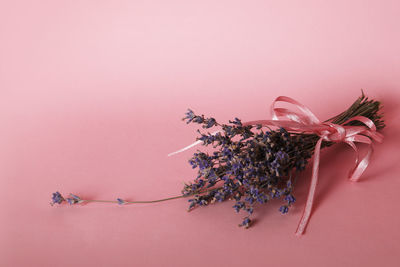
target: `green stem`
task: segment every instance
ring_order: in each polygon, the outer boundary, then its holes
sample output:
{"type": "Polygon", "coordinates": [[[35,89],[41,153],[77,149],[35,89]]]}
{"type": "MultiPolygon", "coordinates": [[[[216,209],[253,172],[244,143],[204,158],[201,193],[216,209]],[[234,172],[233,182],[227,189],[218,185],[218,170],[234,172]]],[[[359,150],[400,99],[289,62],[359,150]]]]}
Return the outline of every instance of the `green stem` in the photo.
{"type": "MultiPolygon", "coordinates": [[[[131,204],[148,203],[153,203],[165,201],[175,199],[186,197],[187,196],[181,195],[180,196],[176,196],[162,199],[155,200],[143,201],[125,201],[124,204],[131,204]]],[[[108,200],[88,200],[82,199],[83,202],[94,202],[111,203],[119,203],[118,201],[108,200]]]]}
{"type": "MultiPolygon", "coordinates": [[[[182,195],[171,197],[161,199],[145,201],[125,201],[124,204],[136,204],[153,203],[166,201],[176,199],[188,197],[195,195],[201,194],[209,192],[213,190],[217,190],[219,188],[214,188],[203,191],[199,191],[189,195],[182,195]]],[[[114,200],[97,200],[85,199],[81,199],[82,202],[91,202],[110,203],[119,203],[118,201],[114,200]]]]}

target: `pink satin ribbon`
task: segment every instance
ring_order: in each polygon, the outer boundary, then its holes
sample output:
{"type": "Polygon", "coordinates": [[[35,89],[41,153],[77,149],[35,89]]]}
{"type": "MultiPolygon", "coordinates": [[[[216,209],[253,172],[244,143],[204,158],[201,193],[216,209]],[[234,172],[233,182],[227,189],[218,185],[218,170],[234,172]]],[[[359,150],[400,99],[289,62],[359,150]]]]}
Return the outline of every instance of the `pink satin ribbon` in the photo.
{"type": "Polygon", "coordinates": [[[272,120],[263,120],[246,122],[242,125],[254,125],[258,124],[265,125],[271,125],[284,128],[288,131],[302,133],[316,134],[320,137],[316,144],[314,152],[314,157],[311,182],[305,207],[296,231],[297,236],[302,235],[310,219],[316,188],[318,181],[318,175],[320,156],[320,152],[322,141],[337,142],[335,143],[344,142],[351,146],[356,153],[355,167],[349,172],[349,179],[354,182],[358,181],[360,177],[367,167],[369,163],[373,150],[372,145],[372,140],[379,142],[383,142],[383,135],[377,132],[373,121],[363,116],[356,116],[344,122],[346,124],[352,121],[359,121],[366,126],[345,126],[336,124],[329,122],[322,122],[305,106],[290,97],[280,96],[275,99],[271,106],[272,120]],[[367,154],[360,160],[359,156],[359,152],[355,144],[356,142],[360,143],[364,143],[369,145],[367,154]],[[283,108],[276,108],[275,105],[278,102],[287,102],[299,109],[299,113],[283,108]]]}
{"type": "MultiPolygon", "coordinates": [[[[372,140],[379,142],[383,142],[383,135],[377,132],[373,121],[363,116],[356,116],[344,122],[346,124],[352,121],[358,121],[364,124],[364,126],[345,126],[336,124],[329,122],[322,122],[305,106],[293,99],[285,96],[278,96],[271,105],[272,120],[261,120],[245,122],[242,125],[257,125],[282,127],[291,132],[315,134],[320,137],[316,144],[314,152],[314,157],[311,182],[305,207],[296,231],[297,236],[302,235],[309,221],[311,214],[316,188],[318,181],[318,175],[320,156],[320,152],[322,141],[335,142],[335,143],[344,142],[352,147],[356,154],[355,167],[349,172],[349,180],[356,182],[368,166],[373,151],[372,144],[372,140]],[[286,102],[295,106],[301,112],[296,112],[283,108],[276,108],[275,105],[278,102],[286,102]],[[355,143],[363,143],[368,144],[368,151],[360,161],[359,152],[355,143]]],[[[202,142],[198,141],[180,150],[169,154],[168,156],[182,152],[202,142]]],[[[215,134],[221,131],[217,131],[211,134],[215,134]]]]}

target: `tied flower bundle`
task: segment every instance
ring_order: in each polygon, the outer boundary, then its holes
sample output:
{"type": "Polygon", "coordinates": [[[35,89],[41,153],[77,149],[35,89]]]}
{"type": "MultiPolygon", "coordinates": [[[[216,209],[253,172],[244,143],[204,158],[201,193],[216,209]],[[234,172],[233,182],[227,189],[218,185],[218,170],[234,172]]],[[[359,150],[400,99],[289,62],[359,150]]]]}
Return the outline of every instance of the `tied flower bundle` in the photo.
{"type": "Polygon", "coordinates": [[[213,118],[195,114],[190,108],[185,115],[184,121],[201,125],[203,129],[218,128],[218,131],[203,133],[198,130],[200,135],[196,142],[170,155],[176,154],[199,144],[213,147],[212,153],[198,151],[188,160],[191,166],[198,169],[198,175],[193,181],[184,185],[181,195],[174,197],[149,201],[126,201],[119,198],[115,201],[97,200],[85,200],[72,194],[66,200],[59,192],[53,193],[52,204],[66,202],[70,204],[76,204],[84,202],[109,202],[122,204],[147,203],[156,202],[179,198],[188,198],[189,204],[189,211],[194,208],[228,200],[234,201],[233,209],[237,212],[241,211],[246,214],[239,226],[247,228],[252,224],[251,216],[257,205],[265,204],[274,199],[281,199],[283,203],[278,210],[285,215],[295,202],[294,189],[299,172],[303,171],[310,160],[314,157],[311,183],[305,208],[296,232],[297,236],[303,234],[311,213],[314,195],[318,179],[318,170],[320,149],[341,142],[349,144],[357,153],[357,157],[354,169],[350,173],[350,180],[357,181],[368,164],[372,153],[372,141],[382,142],[383,137],[377,130],[383,129],[385,125],[380,112],[382,107],[380,101],[370,100],[363,94],[347,110],[332,118],[321,123],[307,107],[288,97],[278,97],[271,106],[272,120],[264,120],[244,122],[237,118],[226,124],[220,124],[213,118]],[[366,155],[360,160],[355,142],[369,144],[369,149],[366,155]],[[293,105],[299,109],[299,113],[288,109],[275,107],[276,102],[286,102],[293,105]]]}

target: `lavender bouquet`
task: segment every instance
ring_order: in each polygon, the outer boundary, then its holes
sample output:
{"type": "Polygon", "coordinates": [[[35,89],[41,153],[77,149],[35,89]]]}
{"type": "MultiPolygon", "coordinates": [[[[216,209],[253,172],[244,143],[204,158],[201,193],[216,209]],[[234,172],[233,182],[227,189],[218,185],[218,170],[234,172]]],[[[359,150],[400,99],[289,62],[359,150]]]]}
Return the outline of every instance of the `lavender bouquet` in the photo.
{"type": "MultiPolygon", "coordinates": [[[[345,111],[334,117],[323,122],[319,121],[311,111],[297,101],[287,97],[278,97],[272,107],[273,119],[248,122],[242,122],[238,117],[226,124],[219,123],[213,118],[195,114],[190,108],[183,119],[187,123],[200,124],[205,132],[198,131],[197,142],[172,154],[180,152],[198,144],[205,146],[212,146],[212,152],[208,153],[197,150],[189,160],[189,164],[198,171],[197,177],[191,182],[184,185],[181,195],[174,197],[149,201],[127,201],[119,199],[113,201],[84,199],[72,194],[68,198],[64,198],[59,192],[53,193],[52,204],[66,202],[70,204],[76,204],[84,202],[106,202],[117,203],[121,205],[126,204],[158,202],[179,198],[188,198],[189,205],[188,210],[228,200],[233,201],[233,209],[237,212],[245,212],[243,220],[239,225],[248,228],[252,223],[251,216],[257,205],[265,204],[274,199],[279,199],[283,202],[279,209],[281,213],[286,214],[295,202],[294,189],[299,172],[303,171],[314,154],[313,175],[305,210],[296,233],[302,234],[307,224],[310,215],[318,174],[319,153],[321,148],[327,147],[339,142],[345,142],[357,151],[354,143],[359,142],[371,145],[372,141],[382,141],[382,137],[376,130],[384,129],[385,125],[380,112],[382,107],[380,101],[370,100],[363,94],[345,111]],[[294,105],[299,109],[300,113],[281,108],[275,108],[274,104],[279,101],[287,102],[294,105]],[[214,133],[206,132],[212,128],[219,128],[214,133]]],[[[351,180],[356,181],[365,169],[368,164],[372,151],[372,147],[361,161],[357,157],[356,166],[351,173],[351,180]]]]}

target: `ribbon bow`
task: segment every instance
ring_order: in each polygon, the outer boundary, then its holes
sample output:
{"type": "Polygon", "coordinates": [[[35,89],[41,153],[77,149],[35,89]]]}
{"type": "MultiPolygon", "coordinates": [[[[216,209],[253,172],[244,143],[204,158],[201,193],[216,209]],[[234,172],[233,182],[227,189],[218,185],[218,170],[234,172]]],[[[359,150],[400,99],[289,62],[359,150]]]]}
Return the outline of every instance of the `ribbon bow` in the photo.
{"type": "MultiPolygon", "coordinates": [[[[354,182],[358,181],[360,177],[367,167],[373,152],[372,144],[372,140],[382,143],[384,136],[376,131],[376,127],[373,121],[363,116],[355,116],[346,121],[341,125],[328,122],[322,122],[305,106],[292,98],[284,96],[278,96],[271,105],[272,120],[261,120],[244,122],[243,125],[257,125],[282,127],[290,132],[315,134],[320,137],[316,144],[314,151],[314,157],[311,182],[305,207],[296,231],[297,236],[302,235],[309,221],[312,209],[315,192],[318,181],[318,176],[320,156],[320,152],[322,141],[335,142],[335,143],[344,142],[350,146],[356,153],[355,167],[349,172],[349,179],[354,182]],[[360,161],[359,152],[355,144],[356,142],[368,144],[368,151],[360,161]],[[286,102],[295,106],[300,112],[295,112],[288,109],[275,107],[276,102],[286,102]],[[364,126],[344,126],[348,123],[353,121],[358,121],[364,124],[364,126]]],[[[199,140],[188,146],[168,155],[169,156],[182,152],[202,142],[199,140]]],[[[212,132],[213,135],[221,131],[212,132]]]]}
{"type": "Polygon", "coordinates": [[[308,223],[311,214],[315,192],[318,181],[318,175],[320,156],[320,152],[322,141],[338,142],[344,142],[352,147],[356,154],[355,167],[349,172],[349,179],[354,182],[358,181],[360,177],[367,167],[369,163],[373,150],[372,145],[372,140],[379,142],[383,142],[383,135],[377,132],[373,121],[363,116],[355,116],[346,121],[341,125],[328,122],[321,122],[306,106],[291,98],[279,95],[271,105],[272,120],[263,120],[246,122],[242,125],[253,125],[257,124],[266,125],[272,125],[285,128],[288,131],[303,133],[317,134],[320,138],[316,144],[314,151],[314,157],[311,182],[305,207],[296,231],[297,236],[302,235],[308,223]],[[292,104],[300,110],[300,113],[294,112],[288,109],[282,108],[276,108],[275,104],[280,101],[292,104]],[[355,144],[356,142],[360,143],[364,143],[369,145],[367,153],[360,161],[359,152],[355,144]],[[364,124],[364,126],[343,126],[352,121],[358,121],[364,124]]]}

